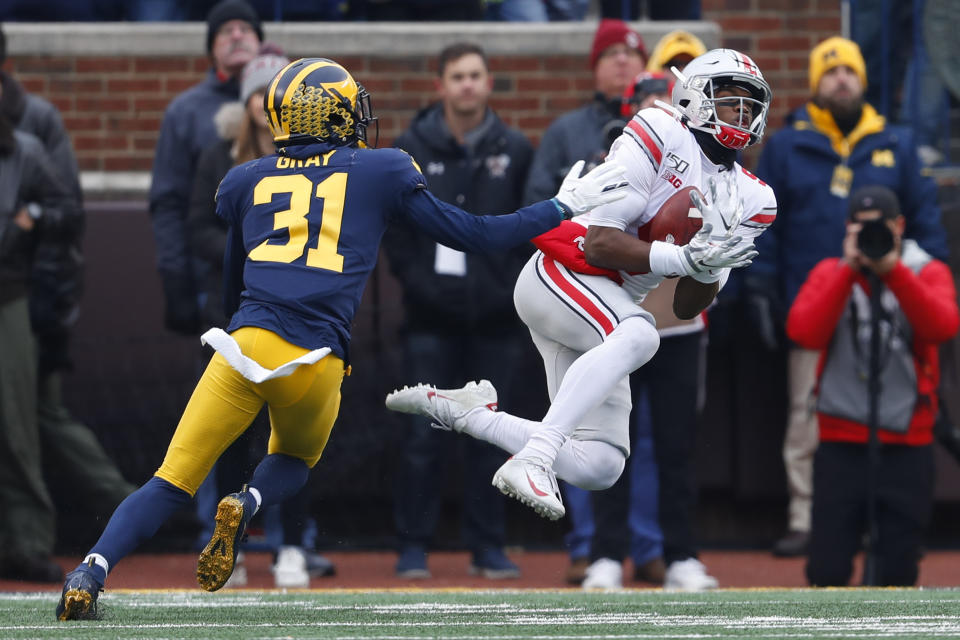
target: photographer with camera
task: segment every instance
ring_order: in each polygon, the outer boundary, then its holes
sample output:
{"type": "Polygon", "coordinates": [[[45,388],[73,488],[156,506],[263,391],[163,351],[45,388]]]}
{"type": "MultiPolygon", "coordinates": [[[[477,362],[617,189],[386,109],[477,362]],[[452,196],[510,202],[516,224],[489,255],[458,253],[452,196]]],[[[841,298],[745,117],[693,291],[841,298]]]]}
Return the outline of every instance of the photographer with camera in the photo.
{"type": "Polygon", "coordinates": [[[845,586],[851,577],[853,560],[867,531],[870,539],[864,583],[885,586],[915,585],[922,537],[931,515],[934,483],[932,440],[938,401],[936,391],[939,379],[938,345],[954,337],[960,324],[955,287],[949,267],[903,236],[906,223],[896,195],[884,186],[866,186],[851,195],[842,258],[828,258],[816,264],[798,293],[787,317],[787,333],[800,347],[819,350],[817,415],[820,442],[814,458],[812,524],[806,576],[812,586],[845,586]]]}
{"type": "Polygon", "coordinates": [[[797,556],[806,553],[809,540],[813,458],[817,445],[817,425],[811,406],[818,353],[784,341],[783,330],[786,312],[811,269],[822,259],[840,255],[850,194],[862,185],[884,185],[896,193],[903,207],[906,235],[939,260],[947,260],[946,236],[941,226],[936,182],[920,173],[915,140],[910,129],[889,124],[864,98],[868,81],[864,60],[856,42],[833,36],[818,44],[809,54],[809,100],[786,117],[786,125],[766,143],[754,173],[774,189],[780,207],[775,225],[757,241],[758,257],[742,277],[742,296],[753,334],[760,338],[760,344],[772,351],[787,350],[788,413],[782,452],[789,495],[788,531],[773,547],[774,556],[797,556]]]}

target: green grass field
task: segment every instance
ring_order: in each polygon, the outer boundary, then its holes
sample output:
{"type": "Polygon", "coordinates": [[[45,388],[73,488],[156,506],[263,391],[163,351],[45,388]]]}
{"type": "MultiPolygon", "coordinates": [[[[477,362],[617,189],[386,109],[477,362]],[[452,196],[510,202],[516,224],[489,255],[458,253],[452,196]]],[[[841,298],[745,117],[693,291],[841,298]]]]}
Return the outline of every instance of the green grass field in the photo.
{"type": "Polygon", "coordinates": [[[458,640],[539,638],[543,640],[653,638],[960,638],[960,590],[831,589],[827,590],[727,590],[697,594],[669,593],[657,590],[636,590],[613,593],[586,593],[579,591],[350,591],[332,590],[291,592],[227,591],[211,594],[198,591],[110,591],[101,596],[101,620],[63,623],[54,620],[55,595],[50,593],[0,593],[0,638],[106,638],[167,639],[178,638],[309,639],[318,638],[406,640],[429,638],[458,640]]]}

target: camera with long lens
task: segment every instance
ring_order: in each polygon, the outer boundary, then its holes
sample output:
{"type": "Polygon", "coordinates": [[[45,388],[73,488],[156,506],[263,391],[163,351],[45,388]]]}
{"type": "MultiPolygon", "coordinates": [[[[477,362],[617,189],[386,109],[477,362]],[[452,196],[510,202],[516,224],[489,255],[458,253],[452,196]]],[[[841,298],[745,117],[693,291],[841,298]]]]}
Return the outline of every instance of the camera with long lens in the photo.
{"type": "Polygon", "coordinates": [[[894,237],[884,219],[880,218],[863,222],[857,238],[858,249],[867,257],[873,260],[880,259],[894,248],[894,237]]]}

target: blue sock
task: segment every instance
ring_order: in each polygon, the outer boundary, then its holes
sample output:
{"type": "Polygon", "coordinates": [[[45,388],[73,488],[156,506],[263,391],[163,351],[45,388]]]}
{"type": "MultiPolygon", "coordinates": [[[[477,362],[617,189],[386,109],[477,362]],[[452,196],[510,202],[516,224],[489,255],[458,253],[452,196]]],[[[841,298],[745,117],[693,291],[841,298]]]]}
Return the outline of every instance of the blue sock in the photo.
{"type": "Polygon", "coordinates": [[[282,454],[271,454],[264,457],[256,469],[248,485],[258,490],[261,496],[261,508],[274,504],[278,504],[297,494],[306,483],[310,469],[303,460],[282,454]]]}
{"type": "Polygon", "coordinates": [[[189,494],[166,481],[154,476],[136,491],[127,497],[115,510],[101,536],[89,553],[100,553],[107,561],[111,569],[124,557],[133,551],[141,544],[152,537],[171,515],[189,503],[192,499],[189,494]]]}

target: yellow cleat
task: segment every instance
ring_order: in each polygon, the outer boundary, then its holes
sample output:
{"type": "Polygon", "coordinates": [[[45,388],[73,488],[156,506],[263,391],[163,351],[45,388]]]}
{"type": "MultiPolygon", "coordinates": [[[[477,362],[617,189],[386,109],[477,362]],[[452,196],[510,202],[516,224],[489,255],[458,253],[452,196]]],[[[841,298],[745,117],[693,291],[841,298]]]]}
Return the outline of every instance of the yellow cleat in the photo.
{"type": "Polygon", "coordinates": [[[97,618],[97,602],[99,594],[102,590],[102,584],[92,571],[93,559],[86,566],[82,565],[75,570],[67,574],[60,600],[56,609],[56,618],[61,621],[89,619],[97,618]]]}
{"type": "Polygon", "coordinates": [[[251,516],[245,513],[243,493],[234,493],[223,498],[218,505],[213,536],[199,556],[197,570],[197,582],[202,589],[213,592],[222,588],[233,573],[240,544],[244,536],[247,524],[251,516]]]}

